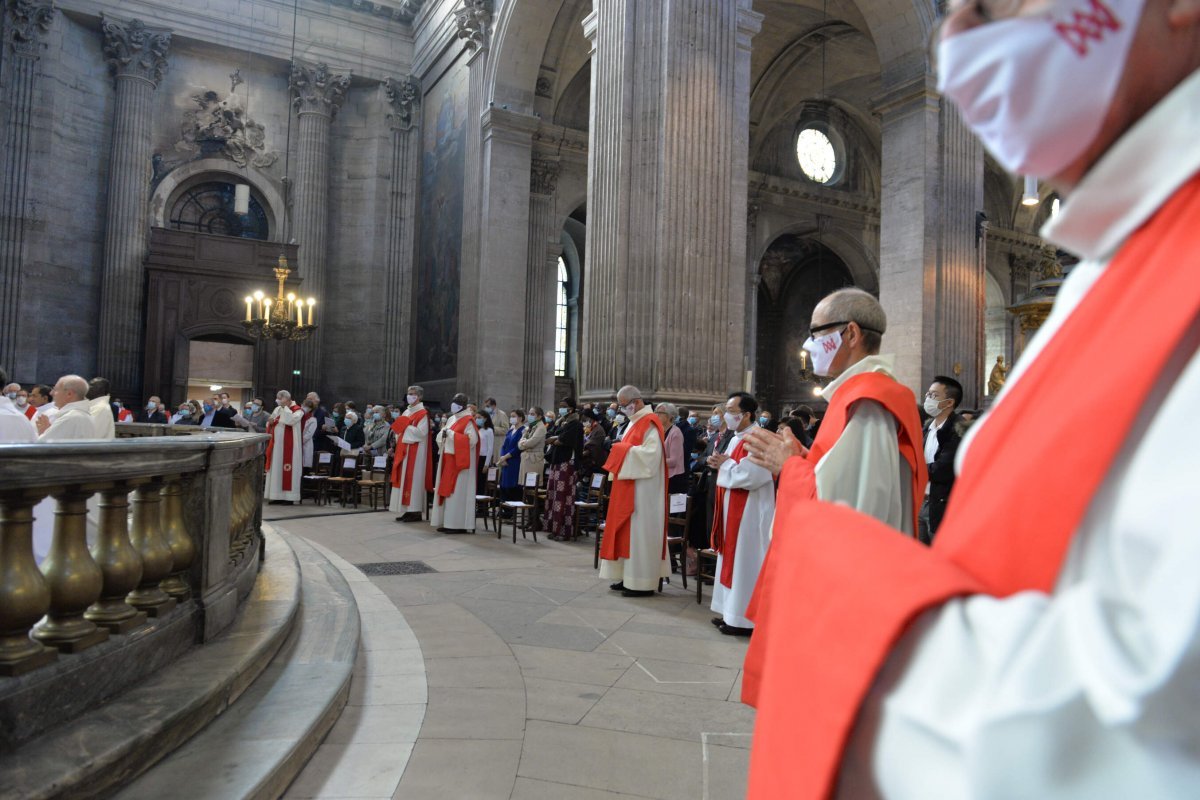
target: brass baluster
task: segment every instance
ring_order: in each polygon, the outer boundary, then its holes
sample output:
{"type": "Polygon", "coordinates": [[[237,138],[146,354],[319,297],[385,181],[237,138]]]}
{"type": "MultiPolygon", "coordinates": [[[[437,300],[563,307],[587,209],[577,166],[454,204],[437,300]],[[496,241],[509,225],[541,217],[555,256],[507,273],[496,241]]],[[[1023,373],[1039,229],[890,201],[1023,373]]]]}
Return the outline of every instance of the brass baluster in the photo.
{"type": "Polygon", "coordinates": [[[116,634],[125,634],[145,623],[147,615],[128,604],[126,596],[137,587],[142,575],[141,557],[131,544],[128,527],[128,495],[130,488],[127,483],[119,483],[103,490],[99,508],[99,534],[91,549],[92,556],[103,574],[103,586],[100,597],[85,613],[85,618],[116,634]]]}
{"type": "Polygon", "coordinates": [[[84,612],[100,595],[103,585],[103,574],[88,551],[86,525],[87,501],[92,492],[76,485],[55,493],[57,503],[51,548],[41,567],[50,590],[50,604],[45,618],[35,626],[33,636],[41,642],[67,653],[75,653],[106,640],[110,633],[84,618],[84,612]]]}
{"type": "Polygon", "coordinates": [[[50,603],[50,590],[33,557],[32,509],[44,492],[13,491],[0,495],[0,676],[19,675],[51,662],[57,657],[57,652],[29,638],[30,629],[46,612],[50,603]]]}
{"type": "Polygon", "coordinates": [[[133,527],[131,533],[131,542],[140,555],[142,563],[142,576],[137,588],[129,593],[127,600],[131,605],[153,617],[161,616],[174,608],[176,601],[163,591],[159,584],[171,573],[173,564],[172,553],[162,535],[160,512],[161,497],[159,493],[162,485],[161,480],[155,479],[138,487],[134,494],[133,527]]]}
{"type": "Polygon", "coordinates": [[[191,591],[187,577],[196,552],[196,548],[186,529],[183,511],[183,490],[180,475],[168,477],[162,491],[161,520],[164,538],[172,554],[172,572],[161,584],[161,588],[169,595],[180,602],[190,596],[191,591]]]}

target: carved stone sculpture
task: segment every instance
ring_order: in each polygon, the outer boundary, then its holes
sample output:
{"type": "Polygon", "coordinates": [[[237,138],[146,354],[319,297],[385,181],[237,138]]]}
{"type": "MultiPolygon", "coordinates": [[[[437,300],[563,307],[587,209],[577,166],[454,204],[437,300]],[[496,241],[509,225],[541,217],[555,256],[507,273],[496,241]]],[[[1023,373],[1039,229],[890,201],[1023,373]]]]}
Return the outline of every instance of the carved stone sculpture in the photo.
{"type": "Polygon", "coordinates": [[[340,107],[350,83],[350,76],[333,74],[327,64],[323,63],[312,65],[294,61],[291,69],[289,87],[292,97],[293,106],[299,114],[318,113],[334,117],[340,107]]]}
{"type": "Polygon", "coordinates": [[[404,80],[386,78],[383,85],[387,101],[391,110],[387,117],[395,129],[407,130],[412,127],[415,115],[420,106],[421,100],[421,91],[416,79],[411,76],[404,80]]]}
{"type": "Polygon", "coordinates": [[[176,150],[202,157],[217,155],[228,158],[241,167],[249,165],[259,168],[268,167],[278,159],[278,153],[266,149],[264,126],[247,116],[242,98],[232,92],[223,99],[215,91],[205,90],[190,97],[197,107],[185,113],[181,127],[181,137],[175,146],[176,150]]]}
{"type": "Polygon", "coordinates": [[[167,67],[167,54],[171,41],[171,34],[168,30],[148,27],[139,18],[125,22],[101,15],[101,25],[104,38],[103,53],[114,77],[140,77],[156,85],[160,82],[167,67]]]}

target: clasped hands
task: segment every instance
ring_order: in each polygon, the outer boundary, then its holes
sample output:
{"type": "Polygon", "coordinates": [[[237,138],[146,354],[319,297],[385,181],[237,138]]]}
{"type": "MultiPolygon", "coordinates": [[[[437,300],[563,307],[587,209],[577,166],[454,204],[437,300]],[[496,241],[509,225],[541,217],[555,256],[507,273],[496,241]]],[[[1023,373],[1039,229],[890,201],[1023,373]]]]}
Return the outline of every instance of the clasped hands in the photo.
{"type": "Polygon", "coordinates": [[[745,442],[748,457],[751,462],[770,471],[773,476],[778,477],[788,459],[795,456],[807,456],[808,450],[793,434],[790,428],[784,424],[777,433],[763,428],[755,428],[746,435],[745,442]]]}

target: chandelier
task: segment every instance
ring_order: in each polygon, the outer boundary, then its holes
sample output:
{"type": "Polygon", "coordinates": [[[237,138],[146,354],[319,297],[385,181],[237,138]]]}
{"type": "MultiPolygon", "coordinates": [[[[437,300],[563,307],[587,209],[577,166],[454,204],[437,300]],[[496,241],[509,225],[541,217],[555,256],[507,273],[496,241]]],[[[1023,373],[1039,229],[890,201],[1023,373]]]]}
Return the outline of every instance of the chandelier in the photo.
{"type": "Polygon", "coordinates": [[[316,329],[314,322],[315,298],[309,297],[306,301],[290,291],[285,296],[285,284],[290,272],[286,257],[281,254],[274,270],[278,285],[276,298],[267,297],[261,290],[245,298],[246,308],[246,318],[243,323],[248,333],[256,338],[284,341],[301,341],[307,339],[316,329]]]}

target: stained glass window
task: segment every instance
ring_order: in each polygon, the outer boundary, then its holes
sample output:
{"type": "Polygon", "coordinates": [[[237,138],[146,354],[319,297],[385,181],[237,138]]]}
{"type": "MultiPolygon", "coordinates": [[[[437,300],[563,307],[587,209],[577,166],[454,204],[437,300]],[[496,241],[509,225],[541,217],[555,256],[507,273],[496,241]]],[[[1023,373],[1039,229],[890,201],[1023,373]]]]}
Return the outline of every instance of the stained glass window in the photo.
{"type": "Polygon", "coordinates": [[[214,181],[195,185],[183,191],[176,199],[170,214],[169,225],[172,229],[260,240],[267,240],[269,232],[266,213],[252,192],[249,202],[249,212],[244,215],[237,214],[234,207],[234,184],[214,181]]]}
{"type": "Polygon", "coordinates": [[[558,258],[556,309],[555,347],[554,362],[555,375],[559,377],[565,377],[567,373],[568,325],[568,273],[563,257],[558,258]]]}
{"type": "Polygon", "coordinates": [[[827,184],[832,181],[838,166],[837,154],[829,137],[821,131],[811,127],[799,132],[796,142],[796,154],[801,169],[808,178],[820,184],[827,184]]]}

